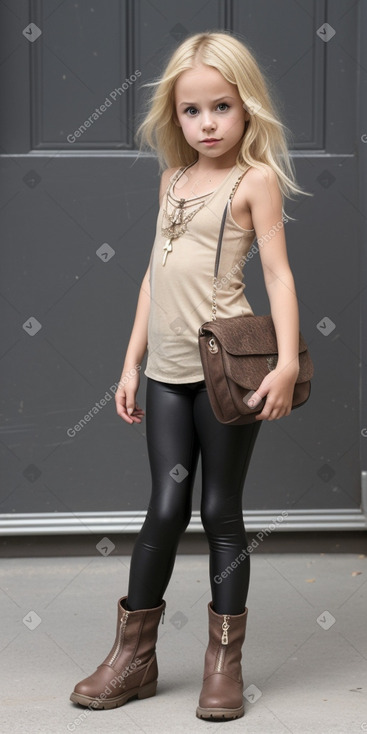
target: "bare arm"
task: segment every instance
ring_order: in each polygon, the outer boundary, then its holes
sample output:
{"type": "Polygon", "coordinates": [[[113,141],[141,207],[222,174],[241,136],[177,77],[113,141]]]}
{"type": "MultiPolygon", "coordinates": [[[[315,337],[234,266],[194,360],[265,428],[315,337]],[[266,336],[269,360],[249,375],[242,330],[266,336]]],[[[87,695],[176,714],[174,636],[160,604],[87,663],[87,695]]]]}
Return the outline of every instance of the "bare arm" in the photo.
{"type": "Polygon", "coordinates": [[[257,420],[279,418],[290,413],[294,386],[299,370],[299,312],[294,280],[288,260],[282,215],[282,199],[276,174],[269,168],[267,174],[253,168],[252,175],[251,190],[249,203],[254,227],[259,244],[259,249],[265,284],[270,304],[272,317],[276,333],[278,350],[278,362],[275,370],[265,377],[257,392],[261,397],[268,396],[263,411],[258,415],[257,420]]]}
{"type": "Polygon", "coordinates": [[[126,354],[121,376],[128,372],[134,367],[142,363],[147,347],[147,336],[150,307],[150,271],[149,266],[143,279],[140,289],[136,311],[134,322],[126,354]]]}

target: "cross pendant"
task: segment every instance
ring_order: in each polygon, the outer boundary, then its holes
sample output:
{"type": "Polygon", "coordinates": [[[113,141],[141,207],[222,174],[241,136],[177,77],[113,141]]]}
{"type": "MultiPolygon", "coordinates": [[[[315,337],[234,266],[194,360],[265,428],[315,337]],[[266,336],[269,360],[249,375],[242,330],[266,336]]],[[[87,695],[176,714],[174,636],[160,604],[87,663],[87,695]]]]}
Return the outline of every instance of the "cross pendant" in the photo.
{"type": "Polygon", "coordinates": [[[168,239],[165,244],[163,248],[164,253],[163,256],[162,265],[164,266],[165,264],[168,252],[172,252],[172,244],[171,239],[168,239]]]}

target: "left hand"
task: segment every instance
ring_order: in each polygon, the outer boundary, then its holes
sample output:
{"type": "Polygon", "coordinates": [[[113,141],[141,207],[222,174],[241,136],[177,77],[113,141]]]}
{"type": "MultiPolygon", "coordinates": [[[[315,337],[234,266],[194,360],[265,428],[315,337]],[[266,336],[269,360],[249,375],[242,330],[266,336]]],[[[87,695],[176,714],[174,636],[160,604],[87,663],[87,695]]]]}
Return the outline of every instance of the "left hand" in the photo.
{"type": "Polygon", "coordinates": [[[256,420],[274,420],[289,415],[291,411],[294,386],[300,369],[291,365],[283,367],[276,367],[264,378],[259,387],[252,397],[257,402],[251,407],[256,407],[257,403],[266,396],[266,401],[263,409],[260,413],[256,415],[256,420]]]}

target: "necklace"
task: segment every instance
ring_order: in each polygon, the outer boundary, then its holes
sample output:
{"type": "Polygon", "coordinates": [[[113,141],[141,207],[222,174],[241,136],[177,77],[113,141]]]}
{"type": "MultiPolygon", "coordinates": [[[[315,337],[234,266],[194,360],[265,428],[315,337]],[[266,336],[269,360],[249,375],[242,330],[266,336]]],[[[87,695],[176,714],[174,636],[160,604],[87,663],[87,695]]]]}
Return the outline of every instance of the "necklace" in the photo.
{"type": "Polygon", "coordinates": [[[167,191],[167,204],[163,211],[163,216],[167,222],[166,226],[162,226],[161,231],[162,235],[168,238],[163,248],[163,254],[162,265],[165,265],[168,253],[173,251],[172,240],[176,239],[186,232],[188,224],[198,212],[205,204],[205,197],[209,196],[212,192],[190,199],[181,198],[178,200],[174,199],[170,191],[188,168],[195,164],[190,164],[182,170],[178,172],[167,191]],[[185,213],[185,209],[196,205],[195,209],[189,212],[185,213]],[[173,209],[168,213],[168,203],[173,209]],[[198,205],[197,203],[201,199],[198,205]]]}

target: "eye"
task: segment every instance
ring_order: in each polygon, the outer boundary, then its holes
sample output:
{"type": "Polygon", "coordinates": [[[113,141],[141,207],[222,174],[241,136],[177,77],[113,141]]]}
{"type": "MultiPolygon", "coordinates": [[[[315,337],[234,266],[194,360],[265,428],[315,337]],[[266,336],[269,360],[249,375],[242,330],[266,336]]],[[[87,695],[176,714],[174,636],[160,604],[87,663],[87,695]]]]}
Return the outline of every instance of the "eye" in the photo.
{"type": "Polygon", "coordinates": [[[225,110],[230,108],[228,107],[230,106],[226,103],[219,103],[218,105],[218,109],[221,111],[227,111],[225,110]],[[226,108],[224,109],[222,108],[226,108]]]}
{"type": "Polygon", "coordinates": [[[193,115],[197,112],[197,108],[190,106],[185,109],[185,115],[186,113],[190,116],[195,116],[193,115]]]}

